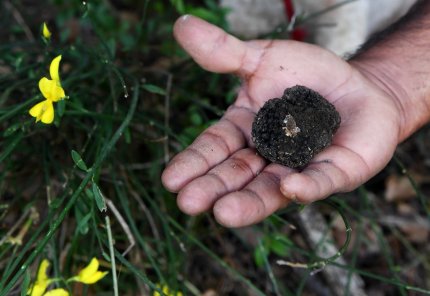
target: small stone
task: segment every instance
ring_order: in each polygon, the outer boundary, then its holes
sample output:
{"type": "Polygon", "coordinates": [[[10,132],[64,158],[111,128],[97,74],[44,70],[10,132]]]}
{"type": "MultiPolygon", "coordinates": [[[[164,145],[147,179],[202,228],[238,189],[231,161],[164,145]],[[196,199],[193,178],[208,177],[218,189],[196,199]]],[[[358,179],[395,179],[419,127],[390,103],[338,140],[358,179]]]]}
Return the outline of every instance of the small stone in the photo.
{"type": "Polygon", "coordinates": [[[307,165],[315,155],[331,144],[332,138],[340,124],[341,118],[334,106],[318,93],[306,87],[297,85],[286,89],[282,98],[275,98],[267,101],[259,111],[254,120],[252,127],[252,139],[255,144],[257,151],[265,158],[272,162],[284,165],[293,168],[301,168],[307,165]]]}

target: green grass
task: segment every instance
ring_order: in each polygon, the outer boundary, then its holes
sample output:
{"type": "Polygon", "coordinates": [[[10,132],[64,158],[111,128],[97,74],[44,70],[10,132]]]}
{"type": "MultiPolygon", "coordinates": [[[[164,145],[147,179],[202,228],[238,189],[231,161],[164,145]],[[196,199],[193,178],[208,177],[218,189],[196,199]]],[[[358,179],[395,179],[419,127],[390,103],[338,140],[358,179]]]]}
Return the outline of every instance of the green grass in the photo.
{"type": "MultiPolygon", "coordinates": [[[[346,241],[336,244],[339,252],[328,258],[319,258],[316,250],[304,247],[300,230],[291,228],[297,224],[295,217],[302,207],[292,205],[250,229],[251,239],[238,230],[230,230],[217,225],[210,214],[192,217],[181,214],[175,203],[175,198],[161,186],[160,175],[168,159],[188,145],[203,130],[217,119],[234,97],[237,79],[205,72],[191,61],[172,39],[172,24],[181,13],[192,12],[226,29],[225,11],[217,7],[214,1],[193,2],[171,1],[123,1],[130,4],[121,10],[100,0],[87,2],[54,0],[41,5],[26,6],[20,1],[9,1],[11,9],[1,9],[0,53],[0,295],[24,294],[34,281],[39,263],[45,258],[51,262],[50,276],[62,279],[51,286],[64,288],[74,295],[136,295],[160,290],[161,285],[167,285],[172,293],[179,290],[185,295],[199,295],[211,289],[230,295],[299,295],[313,292],[308,282],[322,277],[315,271],[329,265],[361,275],[367,283],[380,285],[404,296],[414,292],[430,294],[430,290],[419,281],[412,280],[402,270],[409,265],[393,253],[387,234],[394,234],[401,247],[414,257],[422,275],[429,275],[429,256],[421,254],[422,246],[413,245],[398,229],[382,229],[377,217],[383,214],[364,187],[346,196],[335,196],[320,206],[329,222],[328,234],[334,230],[330,222],[340,214],[345,224],[346,241]],[[68,99],[55,104],[55,122],[51,125],[36,123],[27,111],[42,98],[37,86],[39,79],[48,75],[49,63],[58,53],[63,55],[60,74],[68,99]],[[94,257],[98,257],[102,269],[110,273],[95,285],[84,285],[63,280],[78,273],[94,257]],[[379,258],[386,267],[383,273],[360,266],[359,258],[368,245],[376,243],[381,251],[379,258]],[[51,42],[44,42],[40,35],[40,25],[46,20],[53,33],[51,42]],[[342,254],[348,262],[345,266],[333,261],[342,254]],[[299,267],[280,266],[275,262],[281,259],[299,267]],[[25,26],[16,19],[17,14],[23,18],[25,26]],[[39,17],[45,10],[48,20],[39,17]],[[34,38],[29,38],[27,27],[34,38]],[[127,17],[128,12],[136,17],[127,17]]],[[[425,205],[424,195],[420,194],[420,200],[425,205]]],[[[347,284],[344,295],[350,292],[347,284]]]]}

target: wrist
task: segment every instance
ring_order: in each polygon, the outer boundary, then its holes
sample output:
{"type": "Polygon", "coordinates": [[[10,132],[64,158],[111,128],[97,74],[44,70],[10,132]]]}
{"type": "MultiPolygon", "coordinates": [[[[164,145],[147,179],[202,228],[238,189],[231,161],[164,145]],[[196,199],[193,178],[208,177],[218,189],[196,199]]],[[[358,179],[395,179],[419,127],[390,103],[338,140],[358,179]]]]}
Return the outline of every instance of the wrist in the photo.
{"type": "Polygon", "coordinates": [[[419,114],[416,111],[421,109],[416,107],[412,101],[412,95],[408,90],[408,86],[403,84],[409,79],[405,77],[407,73],[402,73],[401,69],[396,64],[384,64],[379,58],[371,58],[367,59],[360,56],[360,59],[355,59],[348,62],[364,77],[364,78],[384,95],[384,97],[387,97],[397,110],[399,131],[398,132],[398,142],[400,143],[414,132],[425,123],[427,115],[423,114],[419,114]]]}
{"type": "Polygon", "coordinates": [[[403,18],[385,30],[370,38],[349,62],[374,85],[392,100],[393,104],[397,107],[399,119],[399,131],[398,142],[402,141],[426,123],[430,118],[430,54],[428,50],[430,43],[430,1],[419,1],[403,18]]]}

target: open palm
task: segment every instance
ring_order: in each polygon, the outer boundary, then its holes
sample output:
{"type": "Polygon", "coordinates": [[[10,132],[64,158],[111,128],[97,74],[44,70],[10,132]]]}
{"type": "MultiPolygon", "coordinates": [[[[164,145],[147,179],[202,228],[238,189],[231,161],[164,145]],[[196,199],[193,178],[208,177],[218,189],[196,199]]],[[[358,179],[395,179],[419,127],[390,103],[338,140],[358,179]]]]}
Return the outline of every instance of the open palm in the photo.
{"type": "Polygon", "coordinates": [[[257,223],[291,201],[307,203],[324,198],[333,193],[352,190],[380,171],[390,159],[399,140],[399,111],[395,101],[351,65],[329,52],[313,45],[291,41],[270,41],[266,40],[242,42],[218,28],[191,15],[177,20],[174,30],[176,39],[198,64],[210,71],[222,73],[233,73],[241,77],[243,82],[236,101],[226,112],[219,122],[208,128],[185,150],[173,158],[163,173],[162,180],[167,189],[178,193],[178,206],[187,214],[194,215],[212,209],[217,220],[225,226],[236,227],[257,223]],[[277,164],[269,163],[256,153],[251,138],[251,126],[256,113],[268,99],[282,96],[284,89],[299,84],[316,90],[335,106],[341,117],[341,125],[334,138],[332,145],[316,156],[304,170],[299,171],[277,164]]]}

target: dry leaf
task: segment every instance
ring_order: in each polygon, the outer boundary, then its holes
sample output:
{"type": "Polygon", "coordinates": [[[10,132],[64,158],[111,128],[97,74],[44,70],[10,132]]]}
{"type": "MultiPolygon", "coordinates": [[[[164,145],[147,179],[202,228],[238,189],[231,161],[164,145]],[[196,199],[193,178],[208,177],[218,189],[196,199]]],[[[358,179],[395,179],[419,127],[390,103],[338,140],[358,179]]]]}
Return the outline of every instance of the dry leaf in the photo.
{"type": "Polygon", "coordinates": [[[390,175],[386,180],[385,201],[391,202],[409,200],[416,197],[416,192],[410,182],[408,178],[405,176],[390,175]]]}

